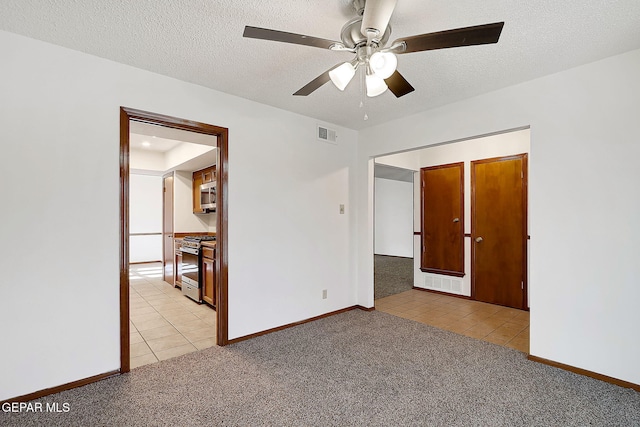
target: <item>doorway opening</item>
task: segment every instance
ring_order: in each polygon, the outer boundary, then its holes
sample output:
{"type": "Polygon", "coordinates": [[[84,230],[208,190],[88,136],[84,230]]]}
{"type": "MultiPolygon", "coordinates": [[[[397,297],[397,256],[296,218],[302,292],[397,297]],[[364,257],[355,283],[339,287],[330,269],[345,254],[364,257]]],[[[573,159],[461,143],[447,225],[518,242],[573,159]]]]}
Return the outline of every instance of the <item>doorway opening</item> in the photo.
{"type": "Polygon", "coordinates": [[[228,129],[212,125],[129,108],[120,107],[120,257],[120,318],[121,372],[129,372],[131,367],[130,362],[130,322],[129,318],[130,300],[130,220],[129,216],[130,202],[130,131],[132,123],[141,123],[217,137],[216,161],[217,169],[216,181],[218,190],[217,199],[217,212],[215,223],[217,238],[215,256],[215,275],[217,286],[215,290],[216,310],[216,345],[228,345],[228,253],[227,248],[228,224],[228,129]]]}
{"type": "Polygon", "coordinates": [[[376,201],[374,207],[375,228],[374,239],[374,299],[378,299],[403,292],[413,288],[413,243],[414,177],[414,170],[379,163],[374,166],[374,197],[376,201]]]}
{"type": "MultiPolygon", "coordinates": [[[[211,244],[211,259],[183,253],[183,235],[215,238],[216,213],[213,209],[204,211],[194,203],[198,185],[195,178],[201,179],[201,170],[214,171],[218,137],[133,121],[130,125],[130,147],[129,156],[130,168],[129,233],[130,285],[130,369],[215,346],[216,320],[215,305],[212,297],[215,284],[213,269],[205,267],[214,265],[213,254],[215,242],[211,244]],[[200,285],[199,276],[206,277],[208,286],[183,286],[183,273],[200,285]],[[185,297],[190,294],[195,300],[185,297]]],[[[207,177],[213,187],[212,178],[210,173],[207,177]]]]}
{"type": "MultiPolygon", "coordinates": [[[[385,298],[375,300],[376,309],[469,336],[481,339],[527,352],[529,343],[527,283],[527,259],[526,210],[524,214],[524,247],[522,253],[522,269],[524,276],[517,284],[519,289],[523,286],[522,303],[513,308],[502,302],[487,303],[476,299],[476,293],[472,284],[473,270],[478,264],[472,265],[472,255],[479,255],[477,250],[472,254],[472,232],[472,211],[471,162],[477,162],[481,160],[513,157],[530,152],[530,133],[528,127],[420,148],[405,152],[376,157],[374,163],[376,168],[380,165],[392,165],[410,170],[414,172],[413,251],[413,289],[385,298]],[[431,172],[435,180],[450,182],[448,194],[456,201],[449,206],[437,197],[430,200],[431,208],[438,202],[438,209],[426,218],[435,223],[446,220],[447,224],[439,224],[438,233],[423,237],[424,206],[422,196],[422,171],[431,172]],[[439,236],[447,239],[455,237],[455,242],[442,260],[438,253],[425,254],[426,243],[434,244],[439,236]],[[449,174],[442,171],[443,166],[454,171],[449,174]],[[446,226],[449,232],[442,234],[440,229],[446,226]]],[[[375,213],[380,209],[376,205],[381,202],[376,191],[374,198],[375,213]]],[[[431,188],[441,188],[441,183],[431,188]]],[[[527,171],[525,165],[523,179],[527,171]]],[[[375,229],[375,239],[379,233],[375,229]]]]}

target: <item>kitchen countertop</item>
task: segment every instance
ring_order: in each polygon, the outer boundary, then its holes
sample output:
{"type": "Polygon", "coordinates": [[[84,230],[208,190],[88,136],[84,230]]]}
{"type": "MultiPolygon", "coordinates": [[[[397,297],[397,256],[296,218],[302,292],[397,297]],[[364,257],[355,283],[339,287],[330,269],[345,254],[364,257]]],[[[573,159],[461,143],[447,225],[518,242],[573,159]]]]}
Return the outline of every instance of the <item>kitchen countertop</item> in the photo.
{"type": "Polygon", "coordinates": [[[186,236],[190,236],[207,235],[214,236],[217,234],[214,232],[174,232],[174,238],[177,239],[181,239],[185,237],[186,236]]]}

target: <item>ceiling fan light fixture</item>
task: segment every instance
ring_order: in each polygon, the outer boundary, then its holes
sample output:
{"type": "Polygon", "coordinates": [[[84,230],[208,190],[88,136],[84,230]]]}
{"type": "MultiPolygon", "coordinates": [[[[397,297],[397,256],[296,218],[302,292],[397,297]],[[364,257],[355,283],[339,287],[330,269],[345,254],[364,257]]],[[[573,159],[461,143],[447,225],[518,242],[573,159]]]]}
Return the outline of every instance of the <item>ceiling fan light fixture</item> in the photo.
{"type": "Polygon", "coordinates": [[[335,68],[329,72],[329,76],[334,85],[341,91],[343,91],[355,75],[355,68],[350,62],[346,62],[335,68]]]}
{"type": "Polygon", "coordinates": [[[293,96],[308,96],[331,80],[340,91],[344,91],[354,76],[358,67],[363,69],[360,78],[361,102],[364,98],[364,92],[370,97],[377,96],[389,89],[397,99],[416,90],[396,69],[398,60],[395,55],[426,51],[498,43],[505,22],[497,22],[428,33],[411,36],[396,40],[388,46],[387,42],[391,33],[390,21],[398,0],[344,0],[352,4],[358,16],[348,21],[342,28],[339,41],[259,27],[245,26],[243,37],[281,42],[355,54],[355,58],[349,63],[340,63],[326,71],[295,92],[293,96]]]}
{"type": "Polygon", "coordinates": [[[371,68],[374,73],[378,76],[383,79],[389,78],[396,70],[397,66],[397,59],[396,55],[390,52],[381,52],[379,51],[370,56],[369,63],[371,68]]]}
{"type": "Polygon", "coordinates": [[[383,79],[375,74],[367,74],[365,79],[367,96],[370,97],[375,97],[380,95],[386,91],[388,87],[383,79]]]}

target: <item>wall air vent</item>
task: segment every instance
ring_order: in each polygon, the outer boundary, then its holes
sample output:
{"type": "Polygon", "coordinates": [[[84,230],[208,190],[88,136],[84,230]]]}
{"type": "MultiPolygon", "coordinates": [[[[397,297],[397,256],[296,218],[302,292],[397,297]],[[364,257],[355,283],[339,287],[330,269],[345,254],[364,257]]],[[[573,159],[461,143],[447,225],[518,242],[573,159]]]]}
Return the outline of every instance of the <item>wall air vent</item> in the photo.
{"type": "Polygon", "coordinates": [[[463,294],[463,281],[459,279],[445,276],[428,274],[423,274],[424,282],[424,288],[428,289],[439,290],[449,293],[456,294],[463,294]]]}
{"type": "Polygon", "coordinates": [[[433,279],[433,288],[437,289],[441,289],[442,287],[442,278],[440,277],[434,276],[433,279]]]}
{"type": "Polygon", "coordinates": [[[424,283],[425,287],[429,288],[433,288],[433,279],[431,276],[427,275],[425,275],[424,279],[424,283]]]}
{"type": "Polygon", "coordinates": [[[321,125],[317,125],[317,131],[316,135],[318,140],[334,144],[337,144],[337,135],[336,131],[328,128],[321,125]]]}

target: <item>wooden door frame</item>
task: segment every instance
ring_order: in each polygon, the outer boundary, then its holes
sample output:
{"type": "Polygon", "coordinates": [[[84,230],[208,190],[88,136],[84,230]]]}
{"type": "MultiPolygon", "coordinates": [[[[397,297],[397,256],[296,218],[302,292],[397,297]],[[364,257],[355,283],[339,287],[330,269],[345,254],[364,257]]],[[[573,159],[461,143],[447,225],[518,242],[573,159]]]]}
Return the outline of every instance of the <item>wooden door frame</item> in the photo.
{"type": "Polygon", "coordinates": [[[475,223],[475,198],[476,194],[475,171],[474,165],[478,164],[509,160],[522,159],[522,170],[523,174],[522,181],[522,195],[523,201],[522,206],[523,212],[522,223],[523,251],[522,268],[523,294],[521,304],[521,309],[525,310],[529,310],[528,303],[528,153],[522,153],[520,154],[496,157],[472,161],[470,163],[471,185],[471,284],[471,298],[476,301],[475,248],[474,240],[476,236],[475,223]]]}
{"type": "Polygon", "coordinates": [[[129,197],[130,121],[136,121],[203,134],[217,136],[217,184],[218,190],[216,228],[217,239],[216,262],[216,320],[216,344],[222,346],[228,344],[228,235],[228,132],[227,128],[120,106],[120,252],[119,256],[120,274],[120,344],[121,350],[120,373],[130,372],[129,281],[129,197]]]}

